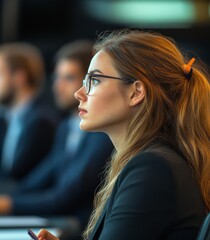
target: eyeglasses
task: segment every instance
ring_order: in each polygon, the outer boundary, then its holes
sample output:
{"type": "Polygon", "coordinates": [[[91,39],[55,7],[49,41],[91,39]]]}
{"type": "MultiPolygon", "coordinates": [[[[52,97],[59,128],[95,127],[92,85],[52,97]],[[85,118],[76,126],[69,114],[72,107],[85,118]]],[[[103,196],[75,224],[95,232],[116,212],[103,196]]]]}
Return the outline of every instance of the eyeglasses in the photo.
{"type": "Polygon", "coordinates": [[[114,77],[105,75],[97,74],[91,74],[87,73],[84,80],[83,81],[83,86],[84,86],[86,91],[86,95],[88,95],[91,91],[94,85],[94,81],[97,80],[95,81],[99,81],[96,79],[94,79],[98,77],[103,78],[116,79],[121,80],[127,83],[131,83],[130,84],[135,82],[135,80],[134,79],[124,78],[114,77]]]}

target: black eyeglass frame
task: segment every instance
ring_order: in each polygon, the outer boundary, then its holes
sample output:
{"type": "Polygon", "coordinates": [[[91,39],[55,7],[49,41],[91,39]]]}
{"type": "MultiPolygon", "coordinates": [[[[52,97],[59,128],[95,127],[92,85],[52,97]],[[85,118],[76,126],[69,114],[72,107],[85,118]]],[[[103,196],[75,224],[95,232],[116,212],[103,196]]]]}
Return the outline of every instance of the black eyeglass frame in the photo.
{"type": "Polygon", "coordinates": [[[86,94],[87,96],[90,92],[91,88],[91,78],[94,77],[100,77],[112,79],[116,79],[121,80],[125,82],[130,83],[130,84],[135,82],[137,80],[126,78],[122,78],[105,75],[99,74],[91,74],[87,73],[84,80],[83,81],[83,86],[84,86],[86,90],[86,94]],[[86,79],[87,77],[88,75],[88,79],[86,79]],[[87,87],[87,83],[89,83],[88,85],[87,87]]]}

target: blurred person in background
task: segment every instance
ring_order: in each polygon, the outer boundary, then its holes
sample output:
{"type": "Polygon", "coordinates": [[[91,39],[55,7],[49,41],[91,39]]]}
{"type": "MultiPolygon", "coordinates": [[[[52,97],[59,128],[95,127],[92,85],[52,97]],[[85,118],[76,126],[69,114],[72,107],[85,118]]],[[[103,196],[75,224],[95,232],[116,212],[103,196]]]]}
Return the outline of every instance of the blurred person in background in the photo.
{"type": "Polygon", "coordinates": [[[100,175],[113,149],[113,145],[107,136],[103,133],[86,133],[80,130],[79,125],[80,119],[78,115],[78,102],[74,97],[75,91],[80,88],[92,56],[92,42],[85,40],[79,40],[71,43],[65,46],[57,53],[53,87],[55,99],[58,107],[62,110],[70,113],[63,121],[57,131],[53,148],[47,158],[26,178],[21,182],[19,188],[14,192],[9,195],[0,196],[0,214],[31,215],[72,215],[77,217],[83,226],[85,226],[91,212],[93,200],[94,192],[100,181],[101,177],[100,175]]]}
{"type": "Polygon", "coordinates": [[[0,101],[2,112],[1,110],[0,123],[0,178],[2,182],[12,179],[16,181],[21,179],[28,175],[41,160],[46,156],[50,149],[53,142],[55,127],[55,119],[49,107],[44,102],[41,97],[41,92],[44,81],[45,73],[43,59],[40,52],[36,47],[26,43],[8,43],[10,44],[1,45],[0,50],[0,101]]]}

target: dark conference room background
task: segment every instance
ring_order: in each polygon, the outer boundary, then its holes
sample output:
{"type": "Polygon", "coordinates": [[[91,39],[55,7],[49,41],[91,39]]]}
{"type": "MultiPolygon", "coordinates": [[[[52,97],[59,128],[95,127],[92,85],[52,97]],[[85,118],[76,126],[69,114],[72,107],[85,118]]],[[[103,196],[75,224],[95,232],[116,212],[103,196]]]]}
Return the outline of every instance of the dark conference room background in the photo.
{"type": "Polygon", "coordinates": [[[41,50],[46,61],[47,72],[49,76],[53,68],[53,55],[61,46],[73,40],[84,38],[95,40],[98,34],[104,31],[122,28],[134,28],[158,32],[168,36],[174,38],[179,47],[190,57],[200,57],[206,64],[210,65],[210,0],[133,0],[78,0],[74,1],[66,0],[0,0],[0,43],[19,41],[29,42],[38,46],[41,50]]]}

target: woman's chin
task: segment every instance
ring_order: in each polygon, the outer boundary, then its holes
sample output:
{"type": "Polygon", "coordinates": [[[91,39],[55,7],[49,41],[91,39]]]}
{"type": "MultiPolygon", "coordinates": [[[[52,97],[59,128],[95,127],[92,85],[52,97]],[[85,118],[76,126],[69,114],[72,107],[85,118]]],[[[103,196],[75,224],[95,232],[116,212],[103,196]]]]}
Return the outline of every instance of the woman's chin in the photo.
{"type": "Polygon", "coordinates": [[[82,120],[80,123],[80,129],[83,131],[89,131],[87,132],[92,131],[94,131],[94,129],[90,128],[92,127],[87,125],[89,124],[85,124],[82,120]]]}
{"type": "Polygon", "coordinates": [[[93,132],[102,132],[104,131],[100,131],[102,130],[96,127],[97,126],[90,125],[86,123],[83,121],[81,121],[80,124],[80,128],[82,131],[93,132]]]}

